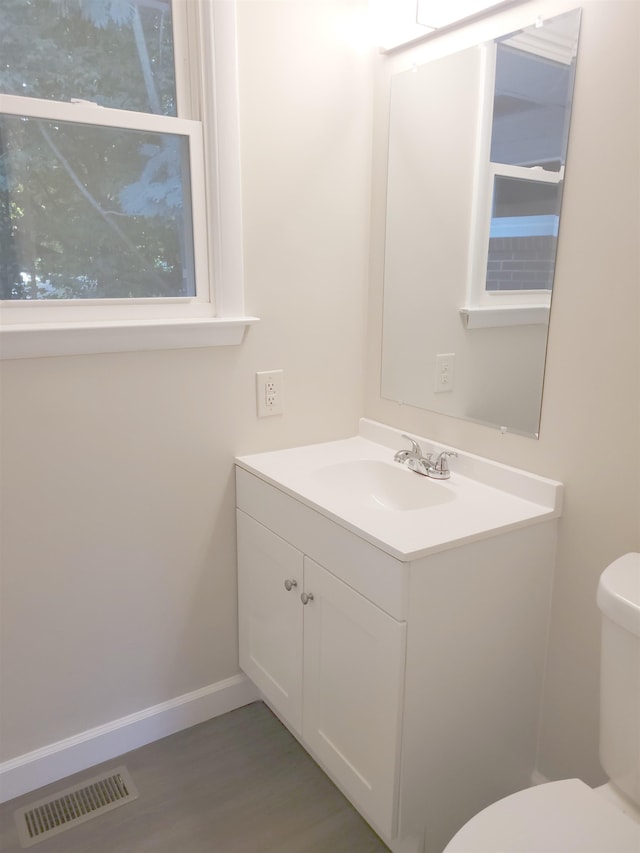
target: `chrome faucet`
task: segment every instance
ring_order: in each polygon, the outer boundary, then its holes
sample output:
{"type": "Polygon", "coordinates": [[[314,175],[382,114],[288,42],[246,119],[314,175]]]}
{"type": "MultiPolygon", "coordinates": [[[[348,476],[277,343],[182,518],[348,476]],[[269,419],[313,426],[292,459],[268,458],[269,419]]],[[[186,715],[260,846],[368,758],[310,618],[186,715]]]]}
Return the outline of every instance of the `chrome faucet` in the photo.
{"type": "Polygon", "coordinates": [[[405,464],[412,470],[422,475],[437,479],[448,479],[451,474],[448,463],[448,457],[459,455],[454,451],[442,451],[433,463],[432,453],[423,454],[422,450],[418,442],[403,433],[402,437],[407,439],[411,444],[411,449],[402,449],[396,452],[394,456],[394,461],[405,464]]]}
{"type": "Polygon", "coordinates": [[[418,442],[403,433],[402,437],[407,439],[411,444],[411,450],[401,449],[394,456],[394,461],[407,464],[410,469],[425,476],[429,476],[429,471],[433,466],[431,453],[424,455],[418,442]]]}

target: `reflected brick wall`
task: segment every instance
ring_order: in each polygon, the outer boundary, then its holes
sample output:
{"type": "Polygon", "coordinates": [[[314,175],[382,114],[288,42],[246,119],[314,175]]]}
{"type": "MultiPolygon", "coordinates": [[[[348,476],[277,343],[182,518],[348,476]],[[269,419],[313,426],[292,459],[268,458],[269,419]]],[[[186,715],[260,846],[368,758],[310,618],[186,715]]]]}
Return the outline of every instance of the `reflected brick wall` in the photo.
{"type": "Polygon", "coordinates": [[[486,289],[491,291],[502,290],[552,289],[557,238],[553,236],[521,236],[519,237],[496,237],[490,238],[486,289]]]}

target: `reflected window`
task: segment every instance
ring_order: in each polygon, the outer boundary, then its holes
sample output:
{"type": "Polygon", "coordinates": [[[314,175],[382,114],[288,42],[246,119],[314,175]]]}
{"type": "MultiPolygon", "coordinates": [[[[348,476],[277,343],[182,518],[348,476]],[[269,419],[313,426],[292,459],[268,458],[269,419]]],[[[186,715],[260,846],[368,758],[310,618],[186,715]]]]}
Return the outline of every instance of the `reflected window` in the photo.
{"type": "Polygon", "coordinates": [[[495,55],[495,81],[489,170],[492,181],[491,215],[485,286],[486,291],[552,291],[564,168],[566,157],[574,66],[545,55],[498,42],[495,55]]]}
{"type": "MultiPolygon", "coordinates": [[[[542,306],[548,310],[553,284],[575,72],[579,16],[569,13],[511,34],[485,47],[484,99],[478,138],[476,232],[469,290],[469,306],[494,309],[542,306]]],[[[530,316],[538,318],[544,315],[534,312],[530,316]]]]}
{"type": "Polygon", "coordinates": [[[561,190],[559,183],[547,182],[496,175],[494,179],[493,198],[486,280],[486,289],[490,291],[519,290],[552,290],[559,220],[561,190]]]}

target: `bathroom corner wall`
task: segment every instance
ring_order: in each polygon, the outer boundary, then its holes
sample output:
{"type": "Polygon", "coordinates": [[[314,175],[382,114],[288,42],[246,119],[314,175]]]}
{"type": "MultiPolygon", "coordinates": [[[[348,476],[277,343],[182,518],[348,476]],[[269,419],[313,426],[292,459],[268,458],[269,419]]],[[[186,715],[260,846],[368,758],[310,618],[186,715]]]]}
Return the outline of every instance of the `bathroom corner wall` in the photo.
{"type": "Polygon", "coordinates": [[[226,679],[238,672],[233,455],[353,434],[362,411],[367,284],[371,119],[371,55],[354,44],[365,2],[241,0],[239,7],[239,61],[247,312],[262,318],[239,347],[111,354],[11,361],[1,364],[2,637],[1,760],[7,760],[226,679]],[[285,372],[285,415],[259,420],[256,416],[255,371],[280,368],[285,372]]]}
{"type": "Polygon", "coordinates": [[[428,44],[376,60],[368,367],[364,403],[368,417],[565,482],[565,507],[560,526],[538,768],[548,779],[577,776],[594,785],[604,780],[598,759],[599,692],[599,614],[595,599],[598,576],[610,561],[629,550],[640,550],[640,264],[638,235],[640,230],[640,66],[640,4],[623,0],[587,0],[581,3],[547,0],[525,4],[428,44]],[[533,22],[538,14],[546,17],[579,6],[583,11],[570,144],[550,330],[540,440],[528,439],[381,399],[380,386],[386,151],[389,74],[533,22]]]}
{"type": "MultiPolygon", "coordinates": [[[[240,0],[239,9],[241,123],[247,311],[262,317],[241,347],[21,360],[1,364],[2,682],[0,733],[4,760],[219,681],[237,672],[233,455],[353,434],[362,411],[369,417],[565,481],[566,499],[558,552],[539,770],[551,778],[576,775],[594,783],[603,780],[597,757],[599,629],[595,592],[601,568],[627,550],[640,550],[638,159],[638,3],[621,0],[539,0],[502,14],[513,22],[582,5],[583,22],[570,155],[551,327],[540,441],[530,440],[382,400],[379,395],[386,130],[385,97],[389,60],[376,56],[371,267],[365,361],[371,133],[371,54],[355,47],[365,0],[240,0]],[[285,416],[258,420],[255,413],[255,370],[285,369],[285,416]]],[[[479,24],[455,37],[472,43],[487,36],[479,24]]],[[[432,43],[431,52],[456,49],[448,36],[432,43]]]]}

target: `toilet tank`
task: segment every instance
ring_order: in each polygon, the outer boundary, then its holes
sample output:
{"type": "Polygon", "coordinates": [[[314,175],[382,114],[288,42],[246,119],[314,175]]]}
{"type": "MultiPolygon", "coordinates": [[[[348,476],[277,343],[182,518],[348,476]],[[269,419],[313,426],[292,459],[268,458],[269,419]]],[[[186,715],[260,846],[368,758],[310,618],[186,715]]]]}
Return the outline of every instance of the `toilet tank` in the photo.
{"type": "Polygon", "coordinates": [[[613,562],[602,573],[598,587],[597,602],[602,614],[600,756],[601,763],[612,784],[640,807],[640,553],[629,553],[613,562]]]}

